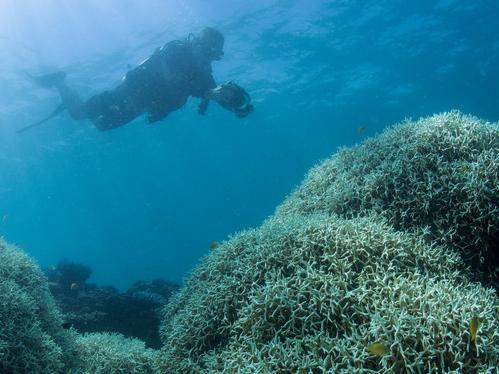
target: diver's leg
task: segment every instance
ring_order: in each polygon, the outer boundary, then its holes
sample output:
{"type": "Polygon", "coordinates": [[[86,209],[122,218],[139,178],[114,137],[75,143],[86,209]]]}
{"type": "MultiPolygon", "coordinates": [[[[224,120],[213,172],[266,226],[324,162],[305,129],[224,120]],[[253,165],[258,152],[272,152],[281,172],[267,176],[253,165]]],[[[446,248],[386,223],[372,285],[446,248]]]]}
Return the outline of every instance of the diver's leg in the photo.
{"type": "Polygon", "coordinates": [[[102,131],[110,130],[124,125],[130,122],[142,113],[141,111],[134,106],[132,98],[129,97],[128,92],[120,86],[115,89],[110,91],[105,91],[90,98],[83,105],[87,116],[98,129],[102,131]]]}
{"type": "Polygon", "coordinates": [[[62,71],[57,71],[57,72],[40,75],[32,75],[28,73],[25,73],[27,77],[39,86],[43,88],[48,88],[46,89],[52,88],[58,84],[63,83],[66,76],[66,73],[62,71]]]}
{"type": "Polygon", "coordinates": [[[87,119],[88,115],[85,110],[84,103],[76,92],[68,87],[64,81],[56,85],[56,87],[61,97],[64,106],[68,111],[73,119],[78,120],[87,119]]]}
{"type": "Polygon", "coordinates": [[[83,107],[83,103],[78,94],[67,86],[65,82],[66,73],[62,71],[38,76],[34,76],[27,73],[26,74],[29,78],[39,86],[47,89],[56,88],[60,95],[65,109],[67,109],[73,119],[77,120],[89,118],[88,117],[83,107]]]}

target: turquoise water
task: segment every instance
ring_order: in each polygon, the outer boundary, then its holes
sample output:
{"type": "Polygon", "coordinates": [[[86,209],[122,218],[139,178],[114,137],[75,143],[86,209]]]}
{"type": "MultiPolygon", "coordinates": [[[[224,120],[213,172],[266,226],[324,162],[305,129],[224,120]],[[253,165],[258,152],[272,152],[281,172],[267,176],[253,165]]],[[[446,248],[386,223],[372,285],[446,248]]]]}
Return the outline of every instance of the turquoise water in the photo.
{"type": "Polygon", "coordinates": [[[332,154],[340,146],[355,144],[399,120],[455,109],[492,121],[499,120],[499,34],[497,30],[499,3],[493,0],[399,1],[200,1],[121,0],[68,2],[63,0],[25,1],[3,0],[0,4],[0,132],[0,235],[22,247],[45,267],[65,258],[92,266],[93,281],[125,288],[138,279],[163,278],[179,282],[210,250],[209,243],[246,228],[259,225],[294,188],[310,167],[332,154]],[[195,99],[160,123],[150,126],[141,118],[110,132],[99,132],[88,121],[73,121],[66,113],[40,127],[18,135],[15,130],[46,115],[61,102],[55,92],[34,87],[23,73],[40,73],[61,69],[68,73],[68,83],[86,97],[117,85],[121,77],[165,43],[198,32],[205,26],[214,26],[226,35],[224,60],[212,63],[216,82],[235,80],[250,91],[256,110],[243,120],[212,103],[205,118],[197,115],[195,99]]]}

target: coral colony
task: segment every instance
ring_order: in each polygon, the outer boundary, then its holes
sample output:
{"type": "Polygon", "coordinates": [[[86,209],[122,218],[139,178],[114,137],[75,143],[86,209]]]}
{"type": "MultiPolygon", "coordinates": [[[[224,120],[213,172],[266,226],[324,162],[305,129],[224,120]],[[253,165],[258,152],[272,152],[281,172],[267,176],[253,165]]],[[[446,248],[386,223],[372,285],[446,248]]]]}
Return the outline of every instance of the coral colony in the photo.
{"type": "Polygon", "coordinates": [[[497,255],[499,222],[499,126],[454,111],[399,124],[353,148],[343,149],[310,171],[303,182],[260,227],[239,233],[219,244],[195,269],[182,288],[163,309],[160,331],[163,346],[157,350],[146,348],[141,341],[110,333],[79,334],[74,328],[65,329],[42,272],[22,251],[1,241],[0,248],[0,373],[335,373],[426,372],[493,373],[499,361],[499,312],[497,255]]]}

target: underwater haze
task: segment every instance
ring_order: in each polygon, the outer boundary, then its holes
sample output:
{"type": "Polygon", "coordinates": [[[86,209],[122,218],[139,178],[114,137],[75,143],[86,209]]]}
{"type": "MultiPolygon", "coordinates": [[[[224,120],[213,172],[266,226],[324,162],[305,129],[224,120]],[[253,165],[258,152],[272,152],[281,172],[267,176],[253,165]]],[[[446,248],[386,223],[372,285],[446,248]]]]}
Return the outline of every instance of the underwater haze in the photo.
{"type": "Polygon", "coordinates": [[[499,121],[499,4],[498,0],[382,1],[358,0],[347,1],[293,0],[272,1],[132,0],[83,1],[45,0],[1,0],[0,11],[0,235],[24,249],[46,267],[65,258],[92,267],[92,281],[125,289],[135,281],[159,278],[180,282],[209,251],[211,241],[222,241],[238,231],[259,225],[303,178],[307,170],[342,146],[353,145],[408,117],[416,118],[455,108],[490,121],[499,121]],[[25,75],[64,70],[67,74],[67,82],[85,98],[116,86],[122,77],[167,42],[199,33],[206,25],[220,30],[225,36],[224,58],[211,64],[217,83],[233,80],[248,89],[256,111],[241,119],[212,102],[205,117],[197,114],[198,99],[191,98],[185,107],[150,126],[143,116],[122,127],[104,132],[99,131],[88,121],[73,121],[67,113],[20,134],[17,130],[47,115],[61,103],[57,92],[36,87],[25,75]]]}

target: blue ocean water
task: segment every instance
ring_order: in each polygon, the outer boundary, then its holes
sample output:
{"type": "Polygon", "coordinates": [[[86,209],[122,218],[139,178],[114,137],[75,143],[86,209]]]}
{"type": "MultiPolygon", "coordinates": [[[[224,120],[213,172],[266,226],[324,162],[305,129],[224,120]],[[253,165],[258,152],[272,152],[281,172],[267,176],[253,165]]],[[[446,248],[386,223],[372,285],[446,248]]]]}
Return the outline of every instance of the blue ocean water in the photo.
{"type": "Polygon", "coordinates": [[[180,282],[208,251],[212,240],[224,241],[231,233],[259,225],[297,185],[310,167],[334,153],[337,147],[353,145],[400,120],[455,109],[493,121],[499,120],[499,37],[498,26],[499,4],[496,0],[384,1],[259,0],[250,2],[219,0],[121,0],[68,2],[63,0],[2,0],[0,8],[0,234],[35,257],[45,267],[65,258],[92,266],[94,282],[125,288],[138,279],[160,278],[180,282]],[[246,88],[253,98],[255,112],[242,120],[212,103],[205,117],[197,116],[195,99],[160,123],[148,126],[143,117],[113,131],[99,132],[87,121],[74,121],[66,114],[20,135],[16,130],[49,114],[61,101],[55,92],[35,87],[24,75],[59,70],[67,71],[69,84],[86,97],[117,85],[122,76],[166,42],[199,32],[205,26],[217,27],[226,37],[224,60],[212,63],[216,82],[234,80],[246,88]]]}

